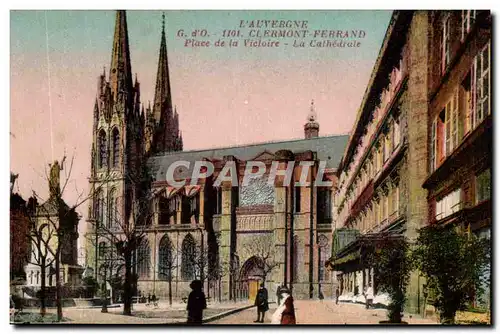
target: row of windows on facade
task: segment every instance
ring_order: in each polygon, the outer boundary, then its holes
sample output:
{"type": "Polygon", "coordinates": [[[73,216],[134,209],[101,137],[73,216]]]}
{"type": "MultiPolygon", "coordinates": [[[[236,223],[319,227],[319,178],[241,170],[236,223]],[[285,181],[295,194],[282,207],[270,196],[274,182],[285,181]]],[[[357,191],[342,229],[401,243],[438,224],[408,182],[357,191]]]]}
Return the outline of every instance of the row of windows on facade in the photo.
{"type": "MultiPolygon", "coordinates": [[[[171,276],[179,267],[182,280],[194,280],[201,267],[200,261],[201,257],[200,253],[197,248],[196,242],[191,234],[187,234],[183,240],[181,247],[180,253],[176,253],[170,238],[166,234],[161,240],[158,247],[158,258],[157,271],[159,280],[169,280],[171,276]]],[[[148,242],[143,242],[137,249],[134,261],[137,275],[141,278],[149,278],[150,276],[152,254],[150,246],[148,242]]],[[[105,261],[118,261],[115,255],[116,250],[105,242],[99,242],[98,256],[103,266],[109,265],[105,261]]]]}
{"type": "MultiPolygon", "coordinates": [[[[32,285],[37,285],[41,284],[41,280],[42,276],[40,271],[33,271],[33,270],[28,274],[29,284],[32,285]]],[[[46,281],[48,284],[48,286],[52,286],[52,281],[55,274],[46,273],[46,281]]],[[[66,272],[62,271],[62,281],[65,282],[66,280],[66,272]]]]}
{"type": "MultiPolygon", "coordinates": [[[[363,232],[369,230],[378,225],[383,224],[388,221],[392,221],[399,216],[400,190],[398,185],[394,186],[388,187],[387,192],[381,191],[378,200],[374,199],[369,203],[366,206],[354,219],[351,227],[363,232]]],[[[339,223],[347,220],[348,214],[343,212],[343,216],[339,216],[339,223]]]]}
{"type": "MultiPolygon", "coordinates": [[[[443,219],[457,212],[463,208],[464,201],[463,200],[463,193],[461,188],[457,188],[443,197],[435,203],[435,216],[436,220],[443,219]]],[[[491,172],[489,168],[476,175],[474,180],[475,186],[475,196],[474,204],[479,204],[484,201],[490,199],[491,191],[491,172]]]]}
{"type": "MultiPolygon", "coordinates": [[[[181,208],[181,224],[189,224],[194,222],[197,223],[199,219],[199,194],[196,195],[191,197],[181,196],[174,196],[171,200],[160,196],[158,209],[159,215],[159,224],[177,224],[177,213],[181,208]],[[182,206],[178,204],[182,202],[182,206]]],[[[112,190],[109,195],[108,206],[104,199],[104,195],[101,193],[97,195],[95,210],[95,218],[101,226],[105,226],[108,228],[113,228],[117,226],[119,220],[120,206],[119,198],[116,195],[116,191],[112,190]]],[[[148,215],[148,219],[147,224],[150,225],[153,215],[148,215]]]]}
{"type": "Polygon", "coordinates": [[[158,204],[159,219],[157,224],[163,225],[174,224],[178,224],[178,213],[180,210],[180,218],[181,224],[186,224],[197,223],[199,219],[200,198],[199,193],[191,197],[177,195],[169,199],[164,197],[160,197],[158,204]]]}
{"type": "Polygon", "coordinates": [[[107,204],[104,198],[104,194],[101,192],[97,193],[94,212],[94,217],[97,221],[100,226],[104,226],[108,228],[114,228],[118,224],[120,209],[120,203],[119,198],[115,189],[113,189],[109,192],[107,204]]]}
{"type": "MultiPolygon", "coordinates": [[[[318,217],[322,217],[322,220],[327,220],[332,218],[332,202],[331,198],[332,194],[330,189],[324,188],[317,188],[317,213],[318,217]]],[[[295,187],[294,189],[293,212],[298,213],[302,212],[301,203],[302,199],[301,192],[302,187],[295,187]]],[[[213,214],[222,214],[222,192],[220,188],[216,188],[216,202],[212,209],[214,209],[213,214]]]]}
{"type": "Polygon", "coordinates": [[[371,180],[382,170],[384,165],[398,148],[401,142],[401,134],[399,122],[398,120],[394,120],[389,124],[387,134],[380,136],[378,142],[374,145],[373,150],[363,164],[357,177],[352,185],[346,193],[345,197],[336,196],[339,202],[343,200],[344,205],[341,208],[341,212],[338,216],[346,216],[357,199],[371,180]]]}
{"type": "Polygon", "coordinates": [[[367,126],[367,133],[360,140],[360,144],[361,148],[358,149],[358,154],[353,159],[355,162],[351,164],[347,172],[342,173],[340,182],[341,188],[338,196],[342,198],[354,191],[361,192],[362,188],[358,189],[358,183],[361,183],[363,188],[373,176],[382,169],[384,163],[388,160],[392,153],[399,145],[401,141],[401,130],[399,118],[392,118],[387,124],[385,130],[378,138],[376,142],[372,147],[372,151],[367,154],[368,158],[363,161],[358,175],[353,174],[355,169],[361,161],[367,149],[369,149],[372,142],[372,135],[375,131],[373,123],[367,126]],[[356,178],[350,188],[341,187],[353,178],[356,178]]]}
{"type": "Polygon", "coordinates": [[[109,147],[107,137],[106,131],[103,129],[100,130],[98,134],[98,168],[108,167],[108,152],[110,152],[109,157],[111,158],[110,165],[113,169],[114,168],[118,167],[120,159],[120,136],[119,131],[116,127],[112,130],[111,141],[111,147],[109,147]]]}
{"type": "MultiPolygon", "coordinates": [[[[380,105],[373,109],[371,121],[365,126],[365,132],[358,142],[355,155],[352,158],[347,171],[342,172],[339,182],[341,187],[346,183],[350,183],[352,178],[357,176],[352,174],[362,161],[366,151],[370,148],[374,138],[372,138],[382,124],[386,115],[391,109],[393,104],[392,102],[401,87],[400,83],[401,83],[407,71],[407,49],[406,46],[402,48],[400,62],[398,67],[393,68],[388,85],[381,94],[380,105]]],[[[393,129],[394,133],[397,137],[392,139],[395,142],[399,142],[400,138],[399,121],[396,119],[391,121],[395,124],[388,122],[384,133],[389,133],[393,129]]],[[[348,189],[342,187],[339,196],[343,198],[348,189]]]]}
{"type": "MultiPolygon", "coordinates": [[[[317,220],[319,224],[326,223],[332,218],[332,207],[331,190],[326,188],[317,188],[317,199],[316,201],[317,205],[316,210],[317,216],[317,220]]],[[[295,187],[294,191],[293,212],[298,213],[302,212],[301,204],[302,200],[301,191],[302,187],[295,187]]]]}
{"type": "MultiPolygon", "coordinates": [[[[446,72],[451,62],[452,58],[451,51],[451,47],[453,43],[453,37],[456,36],[452,28],[452,16],[448,14],[444,16],[442,23],[441,53],[441,69],[442,73],[446,72]]],[[[465,41],[467,36],[471,30],[476,20],[477,10],[462,10],[461,15],[461,28],[460,41],[463,42],[465,41]]]]}
{"type": "MultiPolygon", "coordinates": [[[[168,236],[164,236],[159,243],[158,254],[158,280],[167,280],[171,278],[176,268],[181,267],[181,278],[185,280],[190,280],[195,278],[196,274],[202,266],[200,264],[200,256],[198,252],[194,238],[189,233],[183,240],[180,254],[176,254],[173,246],[168,236]],[[178,262],[180,257],[180,266],[178,262]]],[[[137,274],[142,278],[146,278],[150,276],[151,262],[151,251],[148,243],[144,243],[137,249],[137,274]]],[[[325,272],[324,263],[329,257],[329,253],[330,249],[328,239],[325,235],[319,235],[318,238],[319,249],[319,281],[325,281],[325,272]]],[[[299,245],[298,237],[294,236],[294,252],[293,281],[298,282],[299,262],[303,257],[303,250],[299,245]]],[[[113,251],[105,242],[99,242],[99,258],[103,258],[114,259],[106,255],[113,251]]]]}
{"type": "Polygon", "coordinates": [[[473,131],[490,113],[491,108],[490,71],[490,44],[488,43],[479,53],[475,58],[470,70],[460,85],[454,89],[452,96],[443,109],[432,121],[430,144],[430,172],[434,171],[459,145],[465,137],[473,131]]]}

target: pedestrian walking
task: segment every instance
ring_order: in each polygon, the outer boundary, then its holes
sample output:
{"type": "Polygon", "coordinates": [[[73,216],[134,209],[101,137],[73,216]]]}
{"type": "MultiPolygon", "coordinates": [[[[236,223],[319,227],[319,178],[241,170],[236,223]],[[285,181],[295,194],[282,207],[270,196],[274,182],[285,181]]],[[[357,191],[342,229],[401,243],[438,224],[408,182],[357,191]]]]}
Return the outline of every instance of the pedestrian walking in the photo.
{"type": "Polygon", "coordinates": [[[202,282],[199,280],[195,280],[191,282],[190,287],[192,290],[190,294],[189,294],[187,306],[188,316],[187,323],[194,324],[201,324],[203,317],[203,310],[206,309],[206,299],[204,294],[202,290],[202,282]]]}
{"type": "Polygon", "coordinates": [[[281,284],[277,286],[276,294],[277,300],[277,304],[279,307],[281,300],[281,291],[284,285],[282,284],[281,284]]]}
{"type": "Polygon", "coordinates": [[[337,287],[335,292],[335,296],[336,304],[338,304],[340,293],[339,288],[337,287]]]}
{"type": "Polygon", "coordinates": [[[368,309],[372,306],[374,297],[373,293],[373,289],[370,284],[366,290],[366,309],[368,309]]]}
{"type": "Polygon", "coordinates": [[[276,324],[288,325],[292,324],[296,324],[293,296],[292,298],[291,293],[287,288],[281,288],[281,294],[280,298],[282,302],[273,315],[271,323],[276,324]]]}
{"type": "Polygon", "coordinates": [[[253,322],[257,323],[259,322],[262,323],[264,322],[265,313],[269,310],[268,299],[268,292],[264,285],[264,283],[261,283],[260,287],[257,293],[257,295],[255,301],[255,306],[257,306],[257,314],[258,316],[256,321],[253,322]]]}
{"type": "Polygon", "coordinates": [[[321,291],[319,291],[318,297],[321,303],[322,301],[323,303],[324,297],[323,292],[321,291]]]}

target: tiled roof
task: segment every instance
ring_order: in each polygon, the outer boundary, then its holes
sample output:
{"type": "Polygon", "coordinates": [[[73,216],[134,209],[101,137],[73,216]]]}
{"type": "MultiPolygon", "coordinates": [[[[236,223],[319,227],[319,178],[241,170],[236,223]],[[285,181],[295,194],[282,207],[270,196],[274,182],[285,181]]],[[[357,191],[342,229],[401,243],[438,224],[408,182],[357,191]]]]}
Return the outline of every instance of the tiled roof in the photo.
{"type": "Polygon", "coordinates": [[[150,158],[148,162],[155,180],[164,180],[168,168],[174,161],[189,161],[191,169],[195,161],[205,159],[221,159],[225,156],[231,155],[240,160],[251,160],[264,152],[268,152],[273,154],[280,150],[289,150],[294,153],[298,153],[308,151],[316,152],[318,160],[322,161],[326,161],[326,168],[337,168],[339,164],[349,136],[347,135],[335,135],[306,139],[283,141],[269,142],[222,148],[176,152],[169,153],[162,155],[158,155],[150,158]]]}

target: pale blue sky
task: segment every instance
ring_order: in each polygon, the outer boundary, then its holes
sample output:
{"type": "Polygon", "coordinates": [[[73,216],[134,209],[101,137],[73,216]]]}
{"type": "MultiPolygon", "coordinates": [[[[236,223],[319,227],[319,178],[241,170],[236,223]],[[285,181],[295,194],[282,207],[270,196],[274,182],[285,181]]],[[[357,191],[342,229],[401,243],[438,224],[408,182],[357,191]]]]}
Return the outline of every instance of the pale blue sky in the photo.
{"type": "MultiPolygon", "coordinates": [[[[320,127],[320,135],[346,133],[351,129],[391,16],[392,11],[166,11],[167,43],[173,100],[180,115],[180,125],[186,150],[237,145],[274,140],[304,138],[303,127],[309,110],[310,102],[314,98],[320,127]],[[279,48],[215,48],[192,49],[183,47],[184,41],[176,37],[177,30],[206,29],[214,35],[225,29],[236,29],[241,20],[256,20],[261,19],[308,20],[309,29],[366,30],[361,47],[355,49],[323,48],[294,49],[290,46],[279,48]]],[[[97,90],[97,79],[105,66],[109,70],[115,21],[115,11],[11,11],[11,81],[11,171],[20,174],[18,189],[25,198],[35,189],[42,197],[48,193],[43,171],[53,159],[60,159],[64,152],[75,157],[72,190],[84,191],[88,188],[93,107],[97,90]],[[45,14],[48,22],[49,58],[47,52],[45,14]],[[50,144],[51,130],[55,144],[50,144]]],[[[138,74],[143,104],[153,99],[160,40],[162,11],[126,11],[133,72],[138,74]]],[[[76,191],[65,195],[67,202],[72,204],[77,196],[76,191]]],[[[83,206],[80,211],[84,215],[87,209],[83,206]]]]}

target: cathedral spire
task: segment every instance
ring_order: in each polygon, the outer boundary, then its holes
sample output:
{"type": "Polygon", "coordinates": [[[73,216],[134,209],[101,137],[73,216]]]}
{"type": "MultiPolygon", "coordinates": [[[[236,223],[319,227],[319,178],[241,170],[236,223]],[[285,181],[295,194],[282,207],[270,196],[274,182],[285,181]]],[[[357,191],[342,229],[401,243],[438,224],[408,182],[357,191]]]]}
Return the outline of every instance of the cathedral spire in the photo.
{"type": "Polygon", "coordinates": [[[120,10],[116,12],[116,19],[114,37],[110,74],[111,92],[116,102],[118,97],[118,93],[122,92],[129,93],[132,89],[132,76],[128,36],[126,14],[124,10],[120,10]]]}
{"type": "MultiPolygon", "coordinates": [[[[154,117],[158,123],[163,118],[166,123],[169,123],[166,118],[167,114],[171,114],[172,108],[172,103],[170,85],[168,62],[165,32],[165,15],[163,12],[162,17],[162,27],[160,48],[155,91],[154,102],[154,117]]],[[[161,129],[164,131],[168,129],[161,129]]]]}

